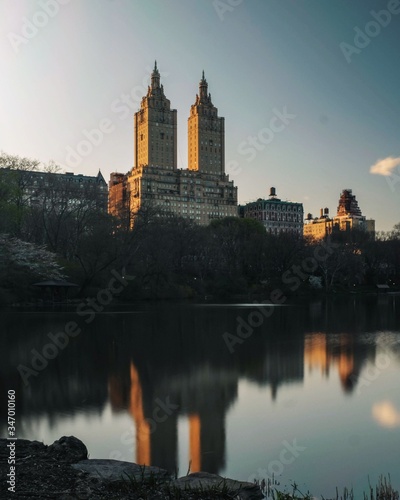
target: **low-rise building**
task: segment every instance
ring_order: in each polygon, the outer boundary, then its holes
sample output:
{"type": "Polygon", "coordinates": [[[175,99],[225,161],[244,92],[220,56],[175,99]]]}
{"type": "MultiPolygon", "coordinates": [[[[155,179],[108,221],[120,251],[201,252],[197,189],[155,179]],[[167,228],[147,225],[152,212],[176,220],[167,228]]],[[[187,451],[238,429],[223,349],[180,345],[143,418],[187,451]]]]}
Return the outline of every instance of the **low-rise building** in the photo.
{"type": "Polygon", "coordinates": [[[246,218],[250,218],[258,220],[263,224],[267,232],[272,234],[291,233],[301,235],[303,231],[303,222],[304,214],[303,205],[299,203],[287,201],[283,201],[277,197],[275,187],[270,187],[270,194],[268,199],[263,199],[259,198],[258,200],[239,207],[239,216],[246,218]]]}
{"type": "Polygon", "coordinates": [[[341,232],[355,230],[363,231],[373,235],[375,234],[375,221],[371,219],[367,220],[362,214],[361,210],[358,205],[356,198],[351,189],[344,189],[340,196],[336,216],[329,217],[329,208],[321,209],[320,218],[313,218],[312,214],[308,214],[304,226],[303,235],[315,240],[319,240],[324,238],[335,232],[341,232]]]}
{"type": "Polygon", "coordinates": [[[65,206],[74,206],[87,204],[103,212],[107,212],[108,193],[106,181],[99,170],[97,176],[90,176],[82,174],[51,172],[36,170],[24,170],[8,168],[0,168],[0,178],[2,182],[12,185],[17,192],[24,206],[36,207],[41,206],[46,208],[50,207],[64,209],[65,206]]]}

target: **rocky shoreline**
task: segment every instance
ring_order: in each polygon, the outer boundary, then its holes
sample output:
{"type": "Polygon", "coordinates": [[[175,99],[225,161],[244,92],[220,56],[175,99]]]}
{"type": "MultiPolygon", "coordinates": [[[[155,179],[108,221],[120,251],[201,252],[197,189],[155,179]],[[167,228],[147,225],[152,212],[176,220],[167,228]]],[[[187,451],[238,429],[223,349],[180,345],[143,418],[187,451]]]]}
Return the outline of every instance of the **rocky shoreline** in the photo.
{"type": "Polygon", "coordinates": [[[200,472],[177,478],[170,475],[166,470],[152,466],[141,466],[133,463],[104,459],[89,459],[87,447],[78,438],[65,436],[48,446],[40,442],[21,439],[16,440],[14,450],[9,439],[0,439],[0,472],[1,476],[0,499],[29,499],[89,500],[112,499],[189,499],[228,499],[247,500],[260,499],[264,497],[259,487],[255,484],[227,479],[217,475],[200,472]],[[15,451],[15,488],[13,488],[13,453],[9,450],[15,451]]]}

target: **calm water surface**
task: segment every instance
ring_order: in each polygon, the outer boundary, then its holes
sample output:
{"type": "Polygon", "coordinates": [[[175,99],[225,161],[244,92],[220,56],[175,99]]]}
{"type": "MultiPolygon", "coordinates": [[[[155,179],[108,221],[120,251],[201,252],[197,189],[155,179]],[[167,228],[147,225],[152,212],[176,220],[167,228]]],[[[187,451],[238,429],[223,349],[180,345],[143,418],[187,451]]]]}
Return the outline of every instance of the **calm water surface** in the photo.
{"type": "MultiPolygon", "coordinates": [[[[283,487],[296,481],[301,489],[325,496],[333,495],[335,487],[353,486],[357,494],[381,474],[390,473],[394,487],[400,488],[400,296],[352,298],[307,302],[272,308],[258,308],[251,304],[192,305],[171,303],[137,304],[90,315],[78,315],[74,308],[46,311],[41,310],[0,312],[2,323],[0,366],[2,395],[10,388],[17,390],[17,437],[42,440],[48,445],[63,435],[75,435],[84,441],[92,458],[111,458],[155,465],[185,474],[190,464],[192,471],[203,470],[242,480],[262,479],[275,475],[283,487]],[[73,320],[82,331],[65,348],[55,347],[48,333],[65,332],[65,325],[73,320]],[[24,373],[25,384],[17,369],[32,368],[34,359],[44,352],[51,358],[44,369],[24,373]]],[[[4,418],[0,425],[2,436],[6,433],[4,418]]]]}

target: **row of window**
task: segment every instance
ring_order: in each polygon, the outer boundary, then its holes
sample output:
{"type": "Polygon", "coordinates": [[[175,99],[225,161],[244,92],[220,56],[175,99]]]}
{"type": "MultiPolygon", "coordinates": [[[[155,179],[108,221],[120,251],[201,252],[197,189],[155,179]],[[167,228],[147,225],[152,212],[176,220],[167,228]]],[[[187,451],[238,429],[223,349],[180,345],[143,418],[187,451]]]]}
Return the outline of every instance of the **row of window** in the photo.
{"type": "Polygon", "coordinates": [[[262,204],[261,204],[255,207],[250,205],[251,206],[245,207],[245,211],[247,208],[247,211],[254,210],[260,210],[281,211],[298,211],[302,213],[303,209],[302,205],[290,204],[282,204],[282,205],[274,203],[272,204],[268,204],[268,203],[263,206],[262,204]]]}
{"type": "Polygon", "coordinates": [[[273,221],[277,220],[288,221],[292,221],[296,222],[298,221],[302,221],[303,219],[302,215],[293,214],[280,214],[276,213],[268,214],[264,212],[265,213],[252,213],[254,214],[248,213],[247,215],[252,218],[254,218],[258,220],[269,220],[273,221]]]}
{"type": "MultiPolygon", "coordinates": [[[[186,197],[179,196],[179,201],[174,197],[168,198],[163,194],[149,193],[151,190],[149,187],[148,189],[148,194],[155,198],[160,200],[165,203],[168,203],[169,205],[186,207],[185,203],[198,203],[202,204],[207,203],[207,199],[202,198],[186,197]]],[[[225,199],[218,200],[212,200],[208,201],[215,206],[224,206],[222,205],[232,206],[232,202],[228,202],[230,201],[225,199]]]]}

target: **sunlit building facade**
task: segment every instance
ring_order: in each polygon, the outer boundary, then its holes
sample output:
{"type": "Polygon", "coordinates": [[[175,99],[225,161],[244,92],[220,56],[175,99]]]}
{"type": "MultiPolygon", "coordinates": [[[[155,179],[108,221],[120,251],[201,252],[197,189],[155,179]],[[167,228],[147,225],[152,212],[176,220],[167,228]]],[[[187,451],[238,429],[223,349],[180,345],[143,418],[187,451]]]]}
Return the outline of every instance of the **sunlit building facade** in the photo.
{"type": "Polygon", "coordinates": [[[203,72],[195,102],[191,107],[188,123],[188,169],[177,169],[177,111],[171,108],[170,102],[165,96],[163,87],[160,83],[160,74],[155,64],[147,94],[142,98],[140,110],[135,115],[135,165],[127,174],[111,173],[109,187],[109,212],[117,216],[127,212],[134,215],[143,207],[148,206],[155,208],[160,215],[167,216],[173,214],[190,220],[198,224],[207,225],[211,220],[231,216],[237,216],[237,188],[225,173],[224,156],[224,118],[218,116],[218,110],[213,104],[208,89],[208,85],[203,72]]]}
{"type": "Polygon", "coordinates": [[[314,218],[308,213],[303,232],[304,236],[317,240],[323,239],[335,232],[342,232],[356,230],[366,232],[372,236],[375,234],[375,221],[371,219],[367,219],[362,214],[361,210],[358,205],[356,198],[351,189],[344,189],[340,196],[336,216],[330,217],[328,208],[321,209],[320,218],[314,218]]]}

